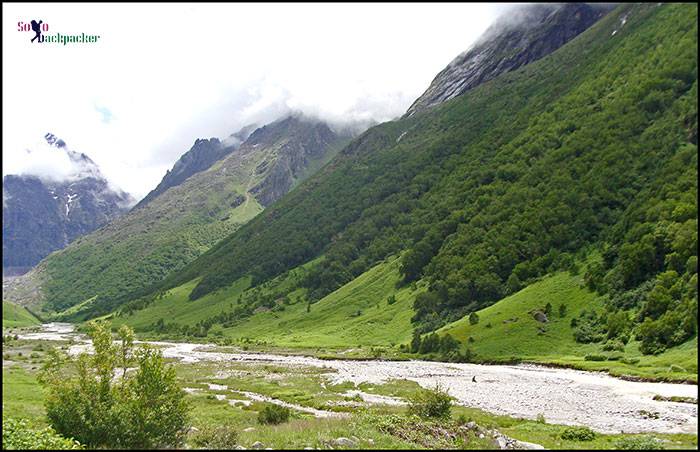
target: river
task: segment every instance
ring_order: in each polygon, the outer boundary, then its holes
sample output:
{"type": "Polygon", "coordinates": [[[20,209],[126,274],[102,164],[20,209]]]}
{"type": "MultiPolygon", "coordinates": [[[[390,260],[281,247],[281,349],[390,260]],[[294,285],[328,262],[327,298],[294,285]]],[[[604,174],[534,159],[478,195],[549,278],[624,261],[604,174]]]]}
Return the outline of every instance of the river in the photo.
{"type": "MultiPolygon", "coordinates": [[[[461,364],[421,361],[388,361],[324,360],[303,356],[291,356],[263,353],[215,351],[216,345],[178,342],[136,341],[160,347],[165,357],[177,359],[186,364],[207,361],[249,363],[253,364],[266,363],[289,367],[310,366],[324,369],[329,383],[346,382],[380,384],[393,379],[404,379],[416,382],[423,387],[433,387],[438,384],[447,389],[460,405],[478,408],[493,413],[533,419],[542,414],[549,423],[587,426],[601,433],[629,433],[646,432],[669,433],[697,433],[697,404],[655,401],[653,395],[691,397],[698,398],[698,385],[667,383],[636,382],[619,379],[604,373],[552,368],[534,365],[495,365],[461,364]]],[[[73,354],[90,350],[91,346],[87,338],[74,332],[71,324],[52,323],[43,325],[40,332],[19,334],[25,339],[62,340],[74,339],[77,343],[68,350],[73,354]]]]}

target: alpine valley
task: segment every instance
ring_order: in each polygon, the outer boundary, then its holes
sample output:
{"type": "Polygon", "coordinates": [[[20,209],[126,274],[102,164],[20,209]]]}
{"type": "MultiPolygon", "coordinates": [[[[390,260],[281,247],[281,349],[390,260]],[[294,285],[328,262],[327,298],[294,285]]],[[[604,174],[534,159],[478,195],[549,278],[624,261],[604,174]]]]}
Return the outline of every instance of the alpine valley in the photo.
{"type": "Polygon", "coordinates": [[[6,265],[36,267],[3,285],[3,326],[12,327],[49,321],[75,323],[80,331],[90,320],[108,320],[115,331],[123,325],[172,352],[170,357],[197,364],[179,374],[198,399],[198,416],[211,422],[272,398],[315,419],[286,430],[242,430],[242,444],[255,448],[254,439],[273,447],[407,448],[526,448],[637,448],[645,445],[697,448],[697,231],[697,101],[697,5],[651,3],[531,5],[517,8],[519,19],[501,18],[479,40],[442,70],[402,116],[353,134],[298,112],[261,127],[253,124],[228,137],[197,140],[149,194],[127,213],[119,209],[124,197],[101,195],[103,210],[79,227],[61,204],[74,186],[43,186],[39,180],[10,178],[4,181],[3,246],[6,255],[6,229],[23,230],[11,238],[18,244],[37,236],[58,237],[6,265]],[[351,403],[384,403],[382,415],[398,416],[403,398],[413,408],[413,390],[450,383],[462,419],[485,427],[460,443],[457,427],[413,424],[368,412],[356,418],[351,403]],[[53,235],[14,225],[25,215],[50,215],[63,219],[53,235]],[[591,406],[578,391],[608,381],[631,389],[592,394],[591,406]],[[266,377],[254,379],[249,369],[216,367],[239,361],[253,360],[266,377]],[[497,402],[505,394],[535,402],[507,408],[497,402]],[[30,192],[22,210],[5,211],[6,190],[10,202],[30,192]],[[571,425],[592,429],[590,439],[563,432],[571,425]],[[251,403],[240,409],[228,395],[231,389],[251,403]],[[526,386],[538,371],[555,379],[526,386]],[[54,192],[58,204],[37,205],[54,192]],[[481,386],[459,386],[467,375],[481,386]],[[577,388],[567,400],[560,387],[577,388]],[[217,374],[229,389],[211,383],[217,374]],[[523,371],[508,384],[499,380],[523,371]],[[168,349],[164,340],[183,344],[168,349]],[[206,385],[216,397],[205,399],[206,385]]]}

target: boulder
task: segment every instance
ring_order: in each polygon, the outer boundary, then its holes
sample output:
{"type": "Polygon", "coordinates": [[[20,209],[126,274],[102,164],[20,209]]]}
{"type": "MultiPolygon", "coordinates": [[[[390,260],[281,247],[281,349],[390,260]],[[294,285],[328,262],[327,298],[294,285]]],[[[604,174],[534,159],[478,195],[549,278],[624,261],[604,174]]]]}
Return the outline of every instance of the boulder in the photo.
{"type": "Polygon", "coordinates": [[[338,437],[340,438],[335,439],[333,443],[337,446],[342,447],[353,448],[357,446],[357,442],[351,439],[343,437],[338,437]]]}

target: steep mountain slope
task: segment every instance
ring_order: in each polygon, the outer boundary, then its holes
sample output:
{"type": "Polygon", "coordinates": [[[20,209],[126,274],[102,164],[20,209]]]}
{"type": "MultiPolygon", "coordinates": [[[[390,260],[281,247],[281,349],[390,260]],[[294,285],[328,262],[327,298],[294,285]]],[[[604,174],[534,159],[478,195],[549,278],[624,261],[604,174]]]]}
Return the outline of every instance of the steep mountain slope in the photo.
{"type": "Polygon", "coordinates": [[[205,170],[209,168],[215,163],[238,148],[256,128],[254,125],[250,125],[231,135],[228,139],[223,142],[217,138],[203,139],[197,139],[190,150],[180,157],[171,170],[168,170],[163,178],[156,188],[147,194],[134,208],[139,208],[144,206],[154,198],[170,188],[181,184],[187,179],[194,174],[205,170]]]}
{"type": "Polygon", "coordinates": [[[514,70],[524,65],[548,55],[587,29],[610,10],[612,6],[578,3],[567,4],[540,4],[521,6],[492,25],[480,39],[467,51],[457,57],[442,71],[437,75],[425,93],[418,98],[407,111],[406,116],[411,116],[459,95],[506,72],[514,70]]]}
{"type": "Polygon", "coordinates": [[[112,189],[96,165],[87,155],[70,150],[63,141],[48,133],[45,138],[55,151],[65,153],[75,169],[65,180],[57,181],[29,175],[8,175],[3,177],[3,274],[27,270],[53,251],[63,248],[77,238],[91,232],[127,211],[133,200],[127,193],[112,189]]]}
{"type": "Polygon", "coordinates": [[[76,242],[62,252],[51,256],[25,277],[10,282],[6,297],[32,303],[50,311],[60,311],[77,304],[83,310],[157,281],[191,261],[219,240],[235,230],[263,209],[257,197],[264,197],[265,202],[272,202],[296,181],[278,177],[280,173],[303,178],[305,168],[311,169],[334,154],[345,139],[336,135],[323,123],[292,116],[256,130],[236,151],[230,152],[221,160],[161,193],[148,203],[76,242]],[[253,193],[255,187],[269,187],[273,189],[261,189],[253,193]]]}
{"type": "Polygon", "coordinates": [[[2,316],[3,328],[23,327],[28,326],[37,325],[41,322],[37,318],[23,307],[3,300],[3,311],[2,316]]]}
{"type": "Polygon", "coordinates": [[[401,281],[426,285],[426,290],[415,296],[413,325],[421,332],[431,331],[489,305],[551,273],[576,266],[595,248],[604,256],[584,275],[588,286],[609,300],[604,309],[583,320],[582,340],[639,339],[643,353],[656,353],[692,338],[697,328],[697,185],[697,7],[693,5],[622,5],[558,50],[537,61],[500,76],[422,114],[374,127],[348,145],[333,162],[249,223],[155,288],[118,300],[138,309],[155,302],[169,289],[176,288],[194,300],[217,296],[241,278],[250,277],[252,286],[259,287],[322,255],[322,264],[313,265],[295,285],[268,297],[245,296],[222,300],[223,319],[243,319],[288,292],[299,291],[302,304],[322,300],[391,255],[401,254],[401,281]]]}

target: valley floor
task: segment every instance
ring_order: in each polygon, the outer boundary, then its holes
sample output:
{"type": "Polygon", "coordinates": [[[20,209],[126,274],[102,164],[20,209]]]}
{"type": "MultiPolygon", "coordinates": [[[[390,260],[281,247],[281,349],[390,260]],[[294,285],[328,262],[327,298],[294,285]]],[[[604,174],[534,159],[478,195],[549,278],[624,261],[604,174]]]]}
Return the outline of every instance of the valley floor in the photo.
{"type": "MultiPolygon", "coordinates": [[[[621,438],[638,437],[629,433],[645,431],[664,441],[664,447],[697,447],[697,423],[697,404],[655,401],[654,395],[697,397],[697,385],[628,382],[602,374],[528,366],[494,366],[416,361],[400,362],[344,360],[324,360],[306,357],[248,353],[212,345],[155,342],[175,365],[180,382],[193,405],[193,425],[199,429],[207,425],[232,424],[240,431],[239,443],[248,448],[258,441],[273,448],[336,447],[337,438],[349,438],[356,448],[394,448],[457,447],[434,438],[409,438],[379,429],[374,417],[406,412],[405,399],[421,386],[430,387],[439,382],[457,399],[452,418],[472,419],[484,430],[471,436],[470,448],[498,448],[498,442],[491,433],[496,430],[507,437],[552,448],[612,448],[621,438]],[[265,402],[284,404],[294,409],[295,416],[289,423],[278,426],[263,426],[256,423],[256,413],[265,402]],[[561,434],[566,428],[564,424],[588,425],[599,432],[593,441],[573,441],[561,439],[561,434]]],[[[18,332],[19,339],[3,346],[3,393],[4,415],[29,418],[40,425],[45,422],[41,391],[37,390],[36,373],[46,349],[56,344],[74,352],[87,349],[89,345],[69,327],[54,325],[36,333],[18,332]]]]}

